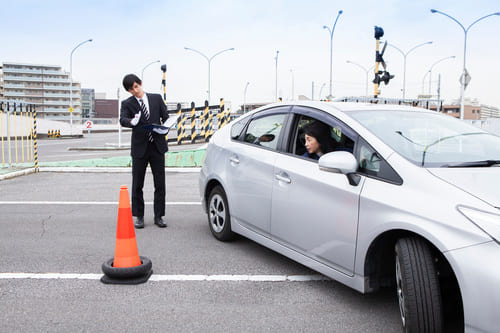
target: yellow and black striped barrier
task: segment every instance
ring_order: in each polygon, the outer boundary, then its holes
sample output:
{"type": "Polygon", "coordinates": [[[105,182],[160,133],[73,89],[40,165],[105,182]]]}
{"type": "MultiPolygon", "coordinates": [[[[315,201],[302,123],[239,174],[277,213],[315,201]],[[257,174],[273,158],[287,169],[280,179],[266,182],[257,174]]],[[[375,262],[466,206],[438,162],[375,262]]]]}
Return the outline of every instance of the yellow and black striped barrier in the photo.
{"type": "Polygon", "coordinates": [[[178,116],[177,121],[177,135],[176,139],[171,139],[168,141],[176,141],[178,144],[182,144],[186,141],[190,143],[195,143],[198,141],[208,141],[215,131],[226,125],[230,120],[230,110],[225,108],[223,99],[222,98],[220,104],[211,106],[205,101],[204,106],[196,107],[194,102],[192,102],[189,108],[182,109],[180,104],[177,105],[176,115],[178,116]]]}
{"type": "Polygon", "coordinates": [[[1,167],[23,167],[34,162],[35,171],[38,171],[38,166],[36,120],[36,110],[35,106],[31,104],[12,101],[4,101],[0,100],[0,137],[1,143],[0,147],[1,151],[2,161],[1,167]]]}

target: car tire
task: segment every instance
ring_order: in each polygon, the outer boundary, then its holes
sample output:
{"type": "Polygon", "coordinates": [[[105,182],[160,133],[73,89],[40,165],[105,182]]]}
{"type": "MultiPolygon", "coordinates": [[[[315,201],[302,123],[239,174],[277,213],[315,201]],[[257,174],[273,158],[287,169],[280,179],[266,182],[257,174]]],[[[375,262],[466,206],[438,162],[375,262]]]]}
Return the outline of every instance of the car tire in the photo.
{"type": "Polygon", "coordinates": [[[146,257],[140,256],[141,264],[142,265],[130,267],[123,267],[119,268],[117,267],[113,267],[113,263],[114,259],[112,258],[108,260],[102,264],[102,270],[105,275],[111,278],[122,279],[129,279],[144,276],[150,272],[152,268],[152,263],[150,259],[146,257]]]}
{"type": "Polygon", "coordinates": [[[395,246],[395,261],[397,294],[403,327],[405,332],[442,332],[443,320],[442,303],[438,275],[430,249],[426,242],[420,238],[412,237],[398,240],[395,246]]]}
{"type": "Polygon", "coordinates": [[[221,241],[229,241],[234,239],[234,234],[231,229],[231,225],[229,209],[225,192],[224,191],[221,186],[218,185],[211,190],[209,197],[207,211],[209,227],[214,237],[221,241]]]}

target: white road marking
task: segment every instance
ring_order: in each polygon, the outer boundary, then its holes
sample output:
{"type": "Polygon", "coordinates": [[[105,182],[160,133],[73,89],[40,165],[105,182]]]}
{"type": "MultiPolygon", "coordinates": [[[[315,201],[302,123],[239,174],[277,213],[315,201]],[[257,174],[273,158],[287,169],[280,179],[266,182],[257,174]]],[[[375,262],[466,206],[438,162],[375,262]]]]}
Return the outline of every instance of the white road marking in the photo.
{"type": "MultiPolygon", "coordinates": [[[[320,281],[331,281],[328,277],[321,275],[238,275],[161,275],[153,274],[149,280],[158,282],[163,281],[237,281],[260,282],[297,282],[320,281]]],[[[13,279],[50,279],[48,280],[61,279],[90,280],[99,280],[104,274],[82,274],[60,273],[0,273],[0,280],[13,279]]]]}
{"type": "MultiPolygon", "coordinates": [[[[95,202],[93,201],[0,201],[0,205],[118,205],[118,202],[108,201],[95,202]]],[[[201,202],[197,201],[193,202],[187,201],[185,202],[166,202],[167,205],[201,205],[201,202]]],[[[146,205],[153,205],[153,202],[145,202],[146,205]]]]}

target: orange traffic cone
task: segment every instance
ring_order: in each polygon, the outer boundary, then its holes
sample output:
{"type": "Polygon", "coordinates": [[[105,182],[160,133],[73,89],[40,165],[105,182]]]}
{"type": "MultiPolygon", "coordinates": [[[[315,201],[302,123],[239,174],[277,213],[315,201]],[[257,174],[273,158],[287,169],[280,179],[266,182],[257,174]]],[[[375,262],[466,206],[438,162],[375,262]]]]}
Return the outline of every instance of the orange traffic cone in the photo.
{"type": "Polygon", "coordinates": [[[114,259],[110,259],[102,264],[102,269],[105,275],[101,278],[101,282],[108,284],[137,284],[146,282],[152,274],[152,261],[146,257],[139,256],[137,246],[129,197],[127,186],[122,185],[120,189],[116,240],[115,247],[115,254],[114,259]]]}
{"type": "Polygon", "coordinates": [[[138,252],[132,214],[127,186],[122,185],[120,190],[118,214],[117,229],[113,267],[132,267],[141,265],[141,263],[138,252]]]}

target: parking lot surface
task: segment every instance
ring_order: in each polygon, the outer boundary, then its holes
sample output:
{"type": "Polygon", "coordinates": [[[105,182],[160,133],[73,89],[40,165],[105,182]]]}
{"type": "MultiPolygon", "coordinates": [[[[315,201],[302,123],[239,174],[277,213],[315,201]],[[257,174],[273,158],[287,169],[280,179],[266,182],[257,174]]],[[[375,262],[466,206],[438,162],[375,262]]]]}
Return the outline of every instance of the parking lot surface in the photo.
{"type": "Polygon", "coordinates": [[[139,285],[105,285],[100,282],[101,263],[113,257],[120,184],[131,186],[131,173],[37,173],[2,181],[0,185],[0,254],[0,293],[2,308],[0,315],[0,331],[8,332],[129,331],[168,331],[191,332],[235,331],[256,332],[266,331],[309,332],[325,331],[334,332],[396,332],[401,330],[396,296],[392,289],[372,295],[362,295],[336,282],[323,278],[317,280],[317,273],[242,237],[233,242],[223,243],[214,239],[208,229],[206,217],[199,202],[198,173],[167,172],[167,229],[160,229],[153,225],[152,200],[153,194],[152,175],[147,174],[144,194],[146,203],[145,228],[136,232],[139,254],[152,259],[154,275],[147,283],[139,285]],[[233,282],[220,276],[233,276],[233,282]],[[304,278],[293,282],[296,275],[304,278]]]}

